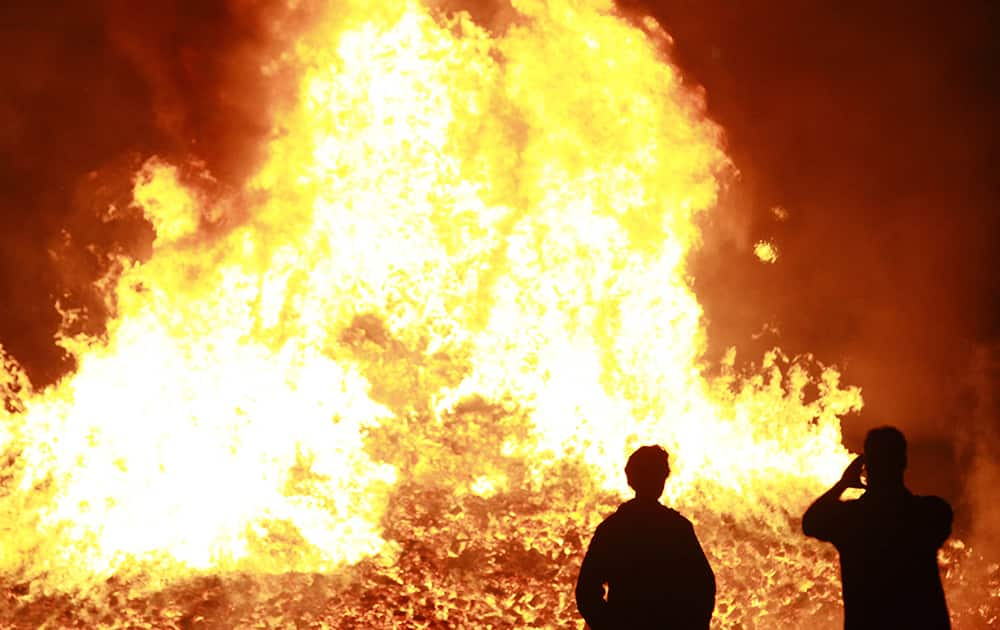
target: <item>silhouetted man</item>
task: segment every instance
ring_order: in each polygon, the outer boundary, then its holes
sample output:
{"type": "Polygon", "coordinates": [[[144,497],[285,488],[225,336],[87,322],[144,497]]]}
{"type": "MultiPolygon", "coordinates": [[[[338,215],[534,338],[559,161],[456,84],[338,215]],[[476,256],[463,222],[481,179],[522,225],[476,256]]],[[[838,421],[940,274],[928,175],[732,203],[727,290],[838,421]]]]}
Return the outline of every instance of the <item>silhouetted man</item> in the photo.
{"type": "Polygon", "coordinates": [[[853,461],[836,484],[812,504],[803,516],[803,530],[806,535],[833,543],[840,553],[840,558],[846,630],[881,629],[934,630],[951,628],[937,563],[937,552],[951,532],[952,509],[939,497],[912,495],[904,485],[903,478],[907,461],[905,437],[898,429],[883,426],[868,433],[864,446],[864,454],[853,461]],[[846,488],[866,488],[866,493],[856,500],[840,501],[846,488]],[[861,483],[862,465],[867,469],[867,487],[861,483]]]}
{"type": "Polygon", "coordinates": [[[654,629],[707,630],[713,612],[716,587],[714,574],[704,554],[690,522],[677,512],[660,504],[659,499],[670,471],[668,455],[660,446],[643,446],[631,455],[625,468],[628,483],[636,491],[636,498],[623,504],[597,527],[583,562],[576,587],[577,607],[592,630],[623,629],[654,629]],[[607,599],[603,588],[607,584],[607,599]]]}

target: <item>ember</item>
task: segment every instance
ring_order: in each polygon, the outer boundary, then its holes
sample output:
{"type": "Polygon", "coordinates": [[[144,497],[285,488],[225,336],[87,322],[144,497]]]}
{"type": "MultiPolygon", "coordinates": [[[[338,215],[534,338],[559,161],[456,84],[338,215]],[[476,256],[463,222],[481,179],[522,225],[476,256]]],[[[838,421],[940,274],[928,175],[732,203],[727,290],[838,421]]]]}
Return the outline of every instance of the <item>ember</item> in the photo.
{"type": "MultiPolygon", "coordinates": [[[[0,566],[6,587],[0,617],[16,627],[123,627],[565,627],[579,624],[571,590],[589,532],[626,489],[619,468],[637,444],[659,442],[674,454],[668,499],[692,517],[720,584],[714,627],[838,627],[841,616],[835,556],[799,533],[800,513],[850,461],[841,441],[840,416],[862,407],[859,389],[841,384],[838,372],[808,357],[790,358],[776,348],[752,363],[738,362],[734,351],[710,371],[702,359],[706,343],[701,311],[684,260],[700,240],[695,218],[716,203],[720,177],[730,168],[716,127],[665,57],[667,37],[651,19],[637,26],[618,15],[610,1],[518,1],[518,17],[501,33],[488,32],[465,14],[446,16],[412,1],[384,0],[375,10],[366,3],[340,3],[282,58],[299,78],[294,104],[276,115],[264,163],[241,191],[219,195],[199,166],[149,159],[134,177],[134,200],[157,231],[153,254],[142,263],[123,258],[104,281],[112,317],[105,337],[65,333],[59,342],[78,360],[76,372],[46,390],[33,389],[16,362],[5,361],[2,424],[5,531],[0,566]]],[[[942,559],[956,629],[985,627],[997,621],[1000,574],[956,541],[942,559]]]]}

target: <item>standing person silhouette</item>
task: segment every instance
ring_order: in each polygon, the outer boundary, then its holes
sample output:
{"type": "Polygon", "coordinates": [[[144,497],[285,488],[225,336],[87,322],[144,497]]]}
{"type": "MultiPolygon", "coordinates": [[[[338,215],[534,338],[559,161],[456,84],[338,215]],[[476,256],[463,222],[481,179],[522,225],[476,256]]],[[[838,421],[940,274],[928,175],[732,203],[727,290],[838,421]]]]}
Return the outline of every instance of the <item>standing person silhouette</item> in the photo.
{"type": "Polygon", "coordinates": [[[857,457],[847,468],[839,481],[808,508],[803,517],[802,525],[805,535],[835,544],[840,556],[845,622],[845,630],[890,629],[935,630],[951,628],[937,563],[937,552],[951,532],[952,511],[948,503],[939,497],[913,495],[904,485],[903,476],[907,461],[905,437],[894,427],[880,427],[869,432],[864,443],[864,455],[857,457]],[[841,501],[840,497],[847,488],[865,488],[866,492],[856,500],[841,501]],[[867,487],[861,483],[862,465],[867,469],[867,487]]]}
{"type": "Polygon", "coordinates": [[[659,446],[642,446],[630,456],[625,468],[628,483],[635,491],[637,497],[623,504],[597,527],[582,564],[576,587],[577,608],[592,630],[647,629],[707,630],[713,612],[716,588],[715,577],[689,521],[677,512],[658,503],[670,471],[668,453],[659,446]],[[607,584],[607,599],[603,588],[607,584]]]}

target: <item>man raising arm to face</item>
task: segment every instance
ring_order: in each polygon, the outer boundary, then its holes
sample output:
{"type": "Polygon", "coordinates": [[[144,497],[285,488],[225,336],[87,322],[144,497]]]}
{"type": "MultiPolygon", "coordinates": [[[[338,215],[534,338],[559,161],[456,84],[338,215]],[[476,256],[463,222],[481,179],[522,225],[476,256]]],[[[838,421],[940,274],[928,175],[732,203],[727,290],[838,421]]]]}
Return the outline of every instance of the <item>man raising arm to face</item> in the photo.
{"type": "Polygon", "coordinates": [[[906,465],[906,442],[902,433],[891,426],[871,430],[866,438],[864,452],[849,465],[840,480],[809,507],[803,516],[802,527],[806,535],[831,543],[839,550],[840,558],[846,630],[901,628],[912,630],[948,630],[950,623],[937,563],[937,551],[950,534],[952,519],[951,507],[939,497],[913,495],[904,485],[903,476],[906,465]],[[859,499],[841,502],[840,497],[847,488],[865,488],[865,493],[859,499]],[[861,483],[862,468],[867,467],[867,486],[861,483]]]}

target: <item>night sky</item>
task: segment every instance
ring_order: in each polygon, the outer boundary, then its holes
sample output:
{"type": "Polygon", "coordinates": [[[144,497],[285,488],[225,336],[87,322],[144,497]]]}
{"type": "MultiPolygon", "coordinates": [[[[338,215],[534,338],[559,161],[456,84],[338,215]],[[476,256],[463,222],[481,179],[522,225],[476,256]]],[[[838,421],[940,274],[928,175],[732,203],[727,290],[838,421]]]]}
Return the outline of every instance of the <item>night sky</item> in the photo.
{"type": "MultiPolygon", "coordinates": [[[[827,2],[686,0],[620,3],[626,12],[648,11],[675,37],[673,56],[691,85],[704,87],[709,115],[725,129],[728,151],[741,175],[729,182],[719,208],[705,222],[705,246],[692,261],[693,282],[707,313],[712,358],[733,344],[748,361],[776,344],[792,355],[808,352],[843,369],[846,381],[863,387],[867,409],[844,421],[846,444],[857,451],[866,429],[885,423],[900,425],[911,439],[911,485],[979,510],[970,499],[998,473],[997,383],[1000,378],[1000,212],[1000,146],[996,113],[1000,108],[1000,4],[992,2],[827,2]],[[777,265],[761,265],[751,253],[758,239],[772,240],[780,252],[777,265]],[[779,205],[790,217],[778,222],[770,210],[779,205]],[[757,335],[767,324],[779,332],[757,335]]],[[[236,187],[255,162],[275,95],[254,69],[283,43],[275,20],[288,18],[268,3],[204,2],[145,3],[139,13],[127,2],[14,2],[0,4],[0,56],[5,86],[0,98],[0,344],[23,364],[36,384],[46,385],[73,368],[52,341],[60,319],[54,303],[88,312],[79,327],[99,332],[105,315],[90,286],[113,251],[140,257],[149,250],[150,230],[133,211],[107,223],[97,217],[110,203],[127,209],[131,172],[149,154],[204,161],[223,187],[236,187]]],[[[491,14],[494,2],[476,7],[476,16],[491,14]]]]}

